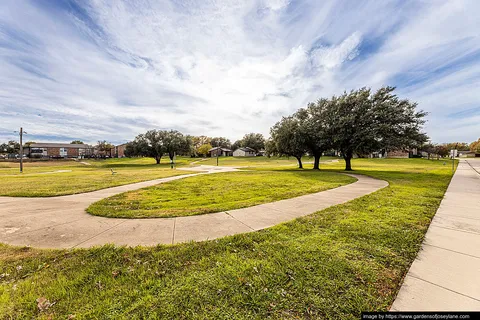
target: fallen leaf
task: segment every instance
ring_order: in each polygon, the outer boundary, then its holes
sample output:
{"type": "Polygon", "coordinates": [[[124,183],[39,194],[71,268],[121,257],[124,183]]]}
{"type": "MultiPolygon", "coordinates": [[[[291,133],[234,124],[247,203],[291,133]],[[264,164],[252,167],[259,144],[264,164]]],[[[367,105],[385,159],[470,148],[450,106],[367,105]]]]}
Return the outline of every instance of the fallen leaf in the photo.
{"type": "Polygon", "coordinates": [[[45,297],[41,297],[36,299],[37,304],[37,308],[38,308],[40,312],[46,311],[49,308],[55,304],[55,303],[56,302],[52,303],[47,299],[45,297]]]}

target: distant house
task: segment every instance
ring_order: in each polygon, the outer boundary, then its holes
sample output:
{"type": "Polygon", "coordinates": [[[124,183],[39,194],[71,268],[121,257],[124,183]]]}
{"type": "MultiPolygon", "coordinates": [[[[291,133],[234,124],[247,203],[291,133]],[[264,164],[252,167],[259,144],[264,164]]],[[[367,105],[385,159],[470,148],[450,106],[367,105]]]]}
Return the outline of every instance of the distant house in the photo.
{"type": "Polygon", "coordinates": [[[208,154],[209,153],[211,157],[226,156],[232,156],[233,154],[232,150],[231,150],[227,148],[217,147],[211,148],[213,149],[208,150],[208,154]]]}
{"type": "Polygon", "coordinates": [[[24,148],[24,152],[28,157],[33,158],[81,158],[88,157],[92,156],[94,151],[94,147],[90,145],[84,144],[77,144],[55,143],[33,143],[24,148]]]}
{"type": "Polygon", "coordinates": [[[122,144],[115,146],[115,155],[117,158],[121,158],[125,157],[125,151],[127,144],[128,143],[123,143],[125,144],[122,144]]]}
{"type": "Polygon", "coordinates": [[[480,153],[478,153],[471,151],[458,151],[458,157],[465,158],[467,158],[480,157],[480,153]]]}
{"type": "Polygon", "coordinates": [[[386,156],[384,157],[389,158],[407,158],[411,157],[411,152],[407,150],[397,150],[393,151],[390,151],[385,153],[386,156]]]}
{"type": "MultiPolygon", "coordinates": [[[[419,152],[416,148],[412,148],[414,149],[406,150],[401,149],[389,151],[388,152],[382,151],[373,152],[368,155],[368,158],[408,158],[421,157],[423,153],[419,152]]],[[[362,157],[358,155],[357,155],[357,157],[362,157]]]]}
{"type": "Polygon", "coordinates": [[[233,156],[236,157],[251,157],[256,156],[256,152],[254,149],[247,147],[237,148],[233,153],[233,156]]]}

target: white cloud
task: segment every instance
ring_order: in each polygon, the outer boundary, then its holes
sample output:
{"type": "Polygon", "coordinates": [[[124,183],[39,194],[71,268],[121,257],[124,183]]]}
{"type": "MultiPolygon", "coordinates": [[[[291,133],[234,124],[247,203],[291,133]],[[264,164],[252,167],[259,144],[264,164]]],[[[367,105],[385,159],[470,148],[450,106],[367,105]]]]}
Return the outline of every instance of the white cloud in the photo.
{"type": "Polygon", "coordinates": [[[75,2],[83,8],[66,7],[54,2],[48,8],[37,1],[0,1],[0,125],[2,138],[21,125],[40,136],[78,137],[91,141],[105,139],[120,142],[133,138],[136,134],[151,128],[175,128],[190,134],[224,135],[234,139],[252,131],[268,134],[269,128],[281,117],[315,99],[359,87],[399,84],[399,92],[420,102],[421,107],[431,112],[428,128],[433,140],[474,140],[480,133],[471,121],[456,119],[463,129],[445,128],[454,111],[471,110],[480,100],[473,89],[479,85],[480,25],[473,13],[480,9],[476,1],[434,1],[415,4],[402,2],[364,2],[260,0],[236,1],[101,1],[75,2]]]}
{"type": "Polygon", "coordinates": [[[274,10],[279,10],[283,9],[289,5],[291,1],[289,0],[264,0],[263,3],[264,3],[264,7],[267,8],[274,10]]]}
{"type": "Polygon", "coordinates": [[[358,47],[361,41],[360,33],[356,32],[352,34],[338,45],[331,47],[321,47],[316,49],[312,52],[312,56],[313,64],[317,67],[324,67],[330,69],[341,66],[345,61],[349,60],[353,60],[358,54],[358,47]]]}

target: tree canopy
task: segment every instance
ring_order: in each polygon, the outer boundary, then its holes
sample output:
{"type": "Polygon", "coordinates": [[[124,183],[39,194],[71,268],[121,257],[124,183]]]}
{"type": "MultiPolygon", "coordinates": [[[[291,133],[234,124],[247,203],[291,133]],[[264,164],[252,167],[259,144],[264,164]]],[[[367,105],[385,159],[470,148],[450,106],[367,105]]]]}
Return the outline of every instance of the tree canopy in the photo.
{"type": "Polygon", "coordinates": [[[244,137],[240,140],[239,147],[248,147],[256,151],[257,152],[265,148],[265,139],[263,135],[259,133],[251,133],[244,135],[244,137]]]}
{"type": "Polygon", "coordinates": [[[339,150],[346,162],[345,170],[352,170],[351,159],[355,154],[360,155],[382,150],[388,151],[418,147],[427,141],[427,136],[421,131],[424,123],[425,112],[416,110],[417,104],[406,99],[400,99],[393,92],[395,87],[383,87],[374,92],[367,88],[345,92],[339,96],[334,96],[328,99],[323,98],[314,103],[310,103],[306,108],[300,109],[290,117],[286,117],[272,128],[272,141],[268,145],[269,149],[275,150],[280,153],[287,154],[292,152],[291,146],[287,142],[296,141],[298,151],[303,149],[315,158],[314,168],[318,170],[321,154],[330,149],[339,150]],[[290,135],[282,132],[290,130],[290,135]],[[285,148],[281,145],[286,142],[285,148]]]}
{"type": "Polygon", "coordinates": [[[197,153],[203,156],[206,156],[207,155],[209,150],[212,149],[212,145],[210,144],[205,144],[201,146],[200,146],[197,151],[199,152],[197,153]]]}
{"type": "Polygon", "coordinates": [[[476,141],[471,143],[470,146],[470,151],[478,153],[480,153],[480,138],[476,141]]]}
{"type": "Polygon", "coordinates": [[[6,143],[2,143],[0,146],[0,152],[9,154],[18,153],[20,149],[20,145],[19,142],[12,140],[11,140],[6,143]]]}
{"type": "Polygon", "coordinates": [[[84,144],[84,142],[80,140],[74,140],[69,144],[84,144]]]}
{"type": "Polygon", "coordinates": [[[427,114],[423,111],[416,111],[417,104],[405,99],[399,99],[393,92],[395,87],[382,87],[373,94],[369,88],[364,88],[332,97],[328,112],[329,116],[329,125],[328,134],[332,139],[332,145],[340,151],[346,162],[345,170],[352,170],[351,161],[354,154],[366,154],[380,150],[388,151],[416,147],[427,141],[427,136],[421,130],[424,123],[423,117],[427,114]]]}
{"type": "Polygon", "coordinates": [[[271,138],[266,144],[266,150],[269,155],[271,154],[292,156],[297,159],[299,168],[304,168],[301,159],[304,154],[305,154],[306,150],[305,136],[301,128],[301,122],[296,116],[291,116],[287,117],[283,117],[281,121],[277,122],[270,130],[271,138]]]}
{"type": "Polygon", "coordinates": [[[173,161],[175,154],[183,155],[187,154],[191,151],[192,147],[192,142],[190,136],[186,136],[176,130],[171,130],[169,131],[164,131],[163,138],[163,144],[165,149],[165,153],[168,154],[170,159],[173,161]]]}
{"type": "Polygon", "coordinates": [[[113,144],[109,143],[105,140],[101,141],[98,141],[96,147],[97,150],[102,151],[109,151],[113,148],[114,148],[113,144]]]}
{"type": "Polygon", "coordinates": [[[446,143],[445,145],[448,150],[452,150],[455,149],[459,151],[467,151],[471,148],[469,148],[469,144],[465,142],[449,142],[451,143],[446,143]]]}
{"type": "Polygon", "coordinates": [[[314,169],[319,169],[320,159],[323,153],[327,150],[333,147],[331,136],[329,135],[328,131],[330,127],[329,112],[329,105],[331,102],[327,99],[320,99],[315,103],[311,103],[305,108],[301,108],[293,115],[299,119],[299,126],[300,134],[303,138],[304,147],[310,155],[314,157],[314,169]]]}
{"type": "Polygon", "coordinates": [[[28,141],[24,143],[25,148],[26,147],[28,147],[32,144],[35,144],[37,142],[33,141],[28,141]]]}
{"type": "Polygon", "coordinates": [[[242,140],[237,140],[231,145],[231,149],[234,150],[235,150],[241,147],[242,145],[242,140]]]}
{"type": "Polygon", "coordinates": [[[157,164],[159,164],[163,155],[167,153],[172,161],[175,154],[187,154],[191,152],[192,144],[192,138],[189,136],[185,136],[178,131],[174,130],[167,131],[163,130],[150,130],[143,134],[140,134],[131,142],[127,144],[125,152],[126,156],[138,156],[151,157],[155,159],[157,164]]]}
{"type": "Polygon", "coordinates": [[[225,137],[213,137],[212,139],[211,137],[211,142],[210,142],[212,147],[218,147],[227,148],[231,148],[232,145],[229,139],[225,137]]]}
{"type": "Polygon", "coordinates": [[[436,145],[434,151],[435,149],[434,153],[441,157],[445,157],[449,155],[451,149],[449,149],[447,145],[436,145]]]}

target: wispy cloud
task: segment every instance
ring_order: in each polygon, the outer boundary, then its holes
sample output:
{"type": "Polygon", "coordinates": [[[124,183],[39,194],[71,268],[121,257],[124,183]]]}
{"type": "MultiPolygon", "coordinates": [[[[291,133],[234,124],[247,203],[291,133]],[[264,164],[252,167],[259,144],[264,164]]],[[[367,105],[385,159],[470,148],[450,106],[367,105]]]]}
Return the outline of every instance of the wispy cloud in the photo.
{"type": "Polygon", "coordinates": [[[266,0],[232,1],[72,1],[29,1],[5,0],[0,4],[0,139],[12,138],[8,133],[23,125],[37,139],[55,140],[77,138],[93,141],[101,139],[122,142],[150,128],[175,128],[190,134],[224,135],[235,139],[247,132],[256,131],[268,134],[269,127],[280,117],[320,97],[364,86],[396,85],[400,94],[418,101],[421,108],[430,112],[427,131],[435,141],[463,140],[470,141],[480,136],[478,107],[480,103],[480,21],[475,13],[480,11],[478,1],[310,1],[266,0]]]}

